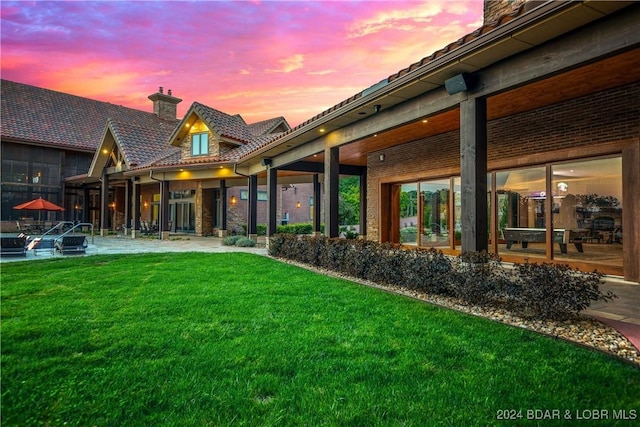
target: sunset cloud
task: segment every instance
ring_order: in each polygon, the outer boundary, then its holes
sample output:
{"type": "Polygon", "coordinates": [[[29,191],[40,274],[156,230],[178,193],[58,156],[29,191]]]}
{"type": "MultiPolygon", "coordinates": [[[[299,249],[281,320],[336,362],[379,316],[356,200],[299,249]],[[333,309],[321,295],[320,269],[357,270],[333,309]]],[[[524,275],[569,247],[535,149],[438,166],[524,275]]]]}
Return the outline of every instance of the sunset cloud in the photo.
{"type": "Polygon", "coordinates": [[[197,101],[230,114],[240,114],[251,122],[283,115],[293,127],[456,40],[480,26],[482,18],[482,0],[433,1],[398,0],[390,1],[200,1],[196,2],[174,1],[49,1],[35,2],[3,0],[0,4],[1,68],[2,78],[150,111],[152,103],[146,98],[161,86],[173,89],[173,94],[184,101],[178,105],[178,115],[184,114],[193,101],[197,101]]]}
{"type": "Polygon", "coordinates": [[[304,64],[304,55],[300,54],[297,54],[292,56],[278,60],[278,62],[281,66],[280,68],[272,69],[267,69],[266,72],[277,73],[289,73],[296,70],[303,68],[304,64]]]}

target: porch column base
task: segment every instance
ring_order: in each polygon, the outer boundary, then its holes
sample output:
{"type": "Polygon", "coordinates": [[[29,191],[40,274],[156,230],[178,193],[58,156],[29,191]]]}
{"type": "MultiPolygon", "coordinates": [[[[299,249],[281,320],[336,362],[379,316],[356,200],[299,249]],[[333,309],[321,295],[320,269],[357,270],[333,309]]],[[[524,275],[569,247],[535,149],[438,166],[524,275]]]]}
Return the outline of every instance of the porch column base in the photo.
{"type": "Polygon", "coordinates": [[[108,229],[100,229],[99,234],[99,235],[103,237],[108,236],[110,230],[108,229]]]}
{"type": "Polygon", "coordinates": [[[228,233],[229,232],[225,229],[222,229],[218,230],[218,237],[223,238],[227,237],[228,233]]]}

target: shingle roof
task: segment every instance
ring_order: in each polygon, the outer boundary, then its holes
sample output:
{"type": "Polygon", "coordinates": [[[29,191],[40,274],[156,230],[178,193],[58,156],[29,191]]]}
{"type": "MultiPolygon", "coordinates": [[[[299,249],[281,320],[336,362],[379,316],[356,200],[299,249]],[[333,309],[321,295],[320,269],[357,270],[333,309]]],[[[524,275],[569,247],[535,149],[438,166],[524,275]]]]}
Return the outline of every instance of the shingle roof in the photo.
{"type": "Polygon", "coordinates": [[[261,136],[270,134],[274,133],[272,132],[279,127],[283,127],[287,129],[291,129],[283,116],[265,120],[248,125],[250,131],[253,136],[261,136]]]}
{"type": "Polygon", "coordinates": [[[183,158],[178,155],[167,155],[161,158],[157,157],[148,167],[167,166],[200,165],[226,163],[231,163],[237,160],[242,156],[280,136],[284,132],[275,132],[281,129],[289,130],[290,126],[282,116],[265,120],[248,125],[240,115],[231,115],[197,102],[193,102],[181,123],[177,125],[169,139],[170,143],[175,142],[184,124],[192,114],[196,114],[212,132],[223,138],[237,142],[239,145],[217,156],[195,157],[189,157],[183,158]]]}
{"type": "Polygon", "coordinates": [[[172,154],[180,154],[180,148],[168,145],[167,140],[174,128],[174,124],[163,121],[158,119],[156,126],[141,126],[125,122],[121,122],[109,119],[108,126],[114,136],[127,163],[131,167],[142,167],[150,164],[154,161],[172,154]]]}
{"type": "Polygon", "coordinates": [[[227,138],[243,143],[247,143],[251,142],[253,136],[250,131],[248,126],[240,115],[230,115],[194,101],[192,108],[205,122],[212,131],[217,133],[221,136],[227,138]]]}
{"type": "MultiPolygon", "coordinates": [[[[109,118],[122,122],[152,128],[161,121],[155,114],[126,107],[6,80],[1,80],[1,137],[71,149],[93,151],[100,144],[106,123],[109,118]]],[[[174,121],[166,122],[175,125],[174,121]]]]}

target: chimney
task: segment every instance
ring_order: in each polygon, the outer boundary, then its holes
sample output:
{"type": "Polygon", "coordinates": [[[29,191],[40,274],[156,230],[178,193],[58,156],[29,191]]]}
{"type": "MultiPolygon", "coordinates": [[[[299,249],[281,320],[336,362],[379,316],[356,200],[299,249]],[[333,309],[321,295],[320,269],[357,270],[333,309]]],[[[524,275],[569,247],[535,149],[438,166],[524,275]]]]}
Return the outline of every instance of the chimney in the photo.
{"type": "Polygon", "coordinates": [[[158,92],[153,94],[148,97],[153,103],[153,112],[160,118],[166,120],[176,120],[177,112],[177,104],[183,100],[172,96],[172,92],[170,88],[167,95],[163,93],[163,87],[160,86],[158,92]]]}
{"type": "Polygon", "coordinates": [[[524,4],[526,11],[530,10],[545,2],[546,1],[534,0],[484,0],[484,19],[483,21],[484,25],[492,22],[505,15],[515,11],[524,4]]]}

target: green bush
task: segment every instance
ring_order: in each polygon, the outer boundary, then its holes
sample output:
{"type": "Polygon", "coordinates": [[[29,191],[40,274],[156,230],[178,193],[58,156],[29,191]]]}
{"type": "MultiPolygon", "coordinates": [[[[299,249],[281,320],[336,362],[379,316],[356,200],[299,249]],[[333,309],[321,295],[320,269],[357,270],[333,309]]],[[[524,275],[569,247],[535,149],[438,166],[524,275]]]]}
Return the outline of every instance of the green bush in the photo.
{"type": "Polygon", "coordinates": [[[237,241],[243,237],[244,236],[237,235],[233,235],[235,236],[228,236],[223,240],[223,244],[227,246],[232,246],[236,245],[237,241]]]}
{"type": "Polygon", "coordinates": [[[275,228],[277,233],[292,234],[313,234],[313,223],[294,223],[296,224],[279,225],[275,228]]]}
{"type": "Polygon", "coordinates": [[[394,244],[369,241],[334,238],[330,239],[323,236],[300,236],[292,234],[277,234],[270,240],[269,255],[285,258],[382,284],[392,285],[432,294],[455,297],[468,305],[502,308],[522,317],[538,319],[565,319],[575,315],[589,306],[592,301],[607,301],[615,296],[611,293],[602,293],[599,288],[602,275],[596,272],[590,273],[573,270],[564,265],[548,264],[515,264],[513,269],[504,267],[497,255],[482,253],[464,253],[456,257],[448,256],[433,248],[409,248],[394,244]]]}
{"type": "MultiPolygon", "coordinates": [[[[294,223],[296,224],[278,225],[277,224],[276,231],[277,234],[313,234],[313,223],[294,223]]],[[[266,236],[267,232],[267,224],[257,224],[257,236],[266,236]]],[[[248,229],[246,224],[243,224],[242,227],[246,236],[248,229]]],[[[321,228],[323,232],[323,227],[321,227],[321,228]]]]}
{"type": "Polygon", "coordinates": [[[342,226],[344,227],[340,227],[340,231],[344,236],[347,239],[357,239],[359,236],[359,234],[353,226],[342,226]]]}
{"type": "Polygon", "coordinates": [[[242,237],[235,242],[236,246],[241,247],[255,247],[256,243],[253,239],[246,237],[242,237]]]}

